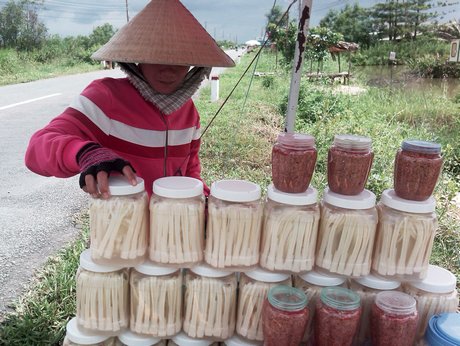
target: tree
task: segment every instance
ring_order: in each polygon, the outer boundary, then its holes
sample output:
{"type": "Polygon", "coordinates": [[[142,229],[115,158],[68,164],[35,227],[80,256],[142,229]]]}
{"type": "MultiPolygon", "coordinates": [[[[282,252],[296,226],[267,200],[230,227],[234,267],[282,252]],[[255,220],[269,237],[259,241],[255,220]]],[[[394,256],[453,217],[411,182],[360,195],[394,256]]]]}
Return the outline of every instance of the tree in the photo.
{"type": "Polygon", "coordinates": [[[267,15],[266,13],[267,21],[266,32],[268,37],[272,42],[275,40],[280,28],[287,28],[289,23],[289,16],[287,15],[283,18],[284,13],[280,5],[275,5],[267,15]]]}
{"type": "Polygon", "coordinates": [[[101,46],[108,42],[110,38],[114,35],[116,31],[112,25],[108,23],[106,23],[93,29],[93,31],[90,35],[89,37],[90,45],[95,46],[101,46]]]}
{"type": "Polygon", "coordinates": [[[324,27],[317,27],[311,29],[307,37],[306,49],[305,53],[307,58],[311,59],[311,62],[316,61],[317,63],[317,71],[319,74],[324,58],[329,54],[329,48],[337,43],[338,41],[343,40],[343,35],[339,33],[334,32],[328,28],[324,27]]]}

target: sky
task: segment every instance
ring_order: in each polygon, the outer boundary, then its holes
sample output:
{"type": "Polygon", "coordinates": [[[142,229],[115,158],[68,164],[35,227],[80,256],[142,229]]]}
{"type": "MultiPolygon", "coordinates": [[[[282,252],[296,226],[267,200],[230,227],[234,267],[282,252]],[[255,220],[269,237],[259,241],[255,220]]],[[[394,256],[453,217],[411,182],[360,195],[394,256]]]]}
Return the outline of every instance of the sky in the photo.
{"type": "MultiPolygon", "coordinates": [[[[40,10],[39,16],[47,27],[50,34],[56,34],[63,36],[89,35],[94,28],[105,23],[111,23],[116,30],[127,22],[126,3],[128,4],[128,14],[131,19],[147,4],[149,0],[44,0],[44,9],[40,10]]],[[[261,38],[266,24],[266,14],[270,12],[275,0],[180,0],[183,4],[198,20],[216,40],[228,40],[243,43],[251,39],[261,38]]],[[[312,11],[310,22],[310,26],[316,26],[329,10],[334,9],[338,10],[347,4],[351,5],[357,2],[363,7],[369,7],[380,1],[376,0],[313,0],[312,11]]],[[[276,4],[286,9],[292,0],[276,0],[276,4]]],[[[451,13],[446,15],[444,19],[460,18],[460,7],[455,14],[451,13]]],[[[296,15],[299,5],[294,5],[291,9],[291,17],[296,15]]],[[[0,7],[7,1],[0,0],[0,7]]],[[[446,9],[436,9],[440,12],[446,9]]]]}

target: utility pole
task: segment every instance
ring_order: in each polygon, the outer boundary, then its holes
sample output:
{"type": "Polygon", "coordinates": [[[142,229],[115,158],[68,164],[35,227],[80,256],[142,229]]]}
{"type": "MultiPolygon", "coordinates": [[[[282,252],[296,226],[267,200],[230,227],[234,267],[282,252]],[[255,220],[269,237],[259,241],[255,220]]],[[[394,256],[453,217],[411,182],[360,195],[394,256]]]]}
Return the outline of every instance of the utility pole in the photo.
{"type": "Polygon", "coordinates": [[[129,22],[129,18],[128,7],[128,0],[125,0],[126,6],[126,14],[127,22],[129,22]]]}

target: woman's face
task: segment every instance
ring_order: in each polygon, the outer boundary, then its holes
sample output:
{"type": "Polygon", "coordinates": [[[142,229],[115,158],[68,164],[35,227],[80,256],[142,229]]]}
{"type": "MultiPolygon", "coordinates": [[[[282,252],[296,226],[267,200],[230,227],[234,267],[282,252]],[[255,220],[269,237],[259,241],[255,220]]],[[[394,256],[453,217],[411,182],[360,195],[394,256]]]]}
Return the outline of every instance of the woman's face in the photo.
{"type": "Polygon", "coordinates": [[[186,75],[189,70],[188,66],[167,65],[155,64],[148,64],[140,63],[139,67],[142,73],[147,81],[154,90],[162,94],[170,94],[176,91],[181,85],[186,75]]]}

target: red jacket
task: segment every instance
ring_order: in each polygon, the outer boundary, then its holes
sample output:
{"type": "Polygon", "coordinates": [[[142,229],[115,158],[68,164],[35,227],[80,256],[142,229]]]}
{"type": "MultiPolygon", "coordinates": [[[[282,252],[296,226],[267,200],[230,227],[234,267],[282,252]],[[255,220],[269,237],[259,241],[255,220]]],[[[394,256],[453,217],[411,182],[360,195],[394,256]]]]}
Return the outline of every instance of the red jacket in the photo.
{"type": "Polygon", "coordinates": [[[126,78],[117,79],[105,78],[91,83],[60,116],[54,119],[44,128],[38,131],[32,136],[26,153],[25,162],[27,167],[34,172],[45,176],[68,177],[80,173],[76,158],[77,153],[86,143],[95,142],[112,150],[132,164],[137,174],[145,180],[146,190],[151,194],[153,181],[164,176],[181,175],[200,179],[200,163],[198,154],[200,145],[200,128],[199,115],[192,100],[187,101],[180,109],[169,115],[164,115],[152,103],[145,100],[126,78]]]}

